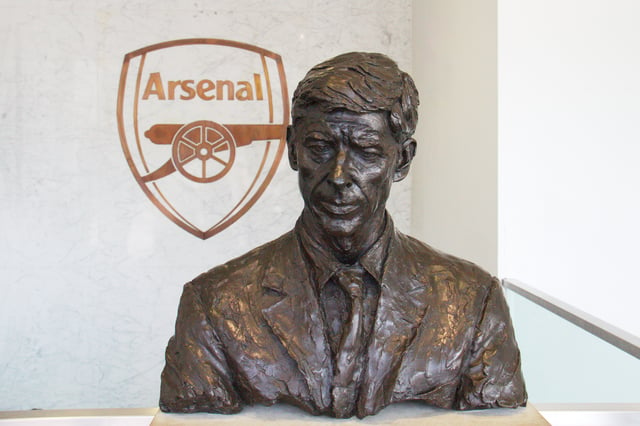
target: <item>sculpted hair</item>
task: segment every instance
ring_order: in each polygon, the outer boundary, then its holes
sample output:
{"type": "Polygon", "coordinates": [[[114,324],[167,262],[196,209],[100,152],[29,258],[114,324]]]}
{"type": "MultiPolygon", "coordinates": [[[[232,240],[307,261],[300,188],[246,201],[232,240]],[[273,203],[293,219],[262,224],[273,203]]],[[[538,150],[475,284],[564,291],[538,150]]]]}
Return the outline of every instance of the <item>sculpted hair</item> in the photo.
{"type": "Polygon", "coordinates": [[[294,122],[304,114],[304,109],[311,105],[317,105],[325,111],[344,109],[357,113],[378,112],[387,112],[389,116],[389,124],[397,141],[401,142],[412,136],[415,131],[418,118],[417,110],[419,103],[418,92],[412,79],[408,74],[400,70],[395,62],[387,56],[378,53],[352,52],[337,56],[313,67],[298,85],[292,98],[292,114],[294,122]]]}

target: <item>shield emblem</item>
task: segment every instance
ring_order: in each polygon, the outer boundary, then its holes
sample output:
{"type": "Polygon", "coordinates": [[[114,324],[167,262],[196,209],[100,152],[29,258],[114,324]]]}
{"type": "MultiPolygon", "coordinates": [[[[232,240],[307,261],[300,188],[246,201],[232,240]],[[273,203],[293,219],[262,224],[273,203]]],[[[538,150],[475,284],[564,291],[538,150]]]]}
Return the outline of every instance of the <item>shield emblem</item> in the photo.
{"type": "Polygon", "coordinates": [[[233,41],[214,39],[190,39],[160,43],[125,54],[119,85],[117,112],[119,133],[124,154],[135,179],[151,202],[168,218],[183,229],[200,238],[207,239],[231,225],[250,209],[262,195],[274,176],[284,151],[289,114],[288,94],[283,64],[279,55],[258,47],[233,41]]]}

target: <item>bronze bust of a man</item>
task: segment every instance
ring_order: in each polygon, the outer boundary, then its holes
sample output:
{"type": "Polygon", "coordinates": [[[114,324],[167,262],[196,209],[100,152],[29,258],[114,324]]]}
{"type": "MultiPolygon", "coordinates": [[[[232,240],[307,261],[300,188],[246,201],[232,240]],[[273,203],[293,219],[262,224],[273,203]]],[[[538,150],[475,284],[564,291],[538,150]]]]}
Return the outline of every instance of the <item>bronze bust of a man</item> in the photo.
{"type": "Polygon", "coordinates": [[[463,410],[496,407],[516,407],[526,404],[526,393],[520,367],[520,357],[505,300],[497,280],[476,265],[438,251],[396,230],[385,208],[392,183],[406,177],[417,146],[413,136],[417,120],[418,93],[410,76],[399,70],[395,62],[381,54],[349,52],[313,67],[295,90],[292,107],[293,123],[287,134],[290,167],[297,171],[305,208],[292,231],[240,257],[203,274],[184,286],[174,335],[168,343],[159,404],[163,411],[236,413],[248,404],[290,403],[312,413],[344,418],[370,416],[393,402],[422,401],[433,406],[463,410]]]}

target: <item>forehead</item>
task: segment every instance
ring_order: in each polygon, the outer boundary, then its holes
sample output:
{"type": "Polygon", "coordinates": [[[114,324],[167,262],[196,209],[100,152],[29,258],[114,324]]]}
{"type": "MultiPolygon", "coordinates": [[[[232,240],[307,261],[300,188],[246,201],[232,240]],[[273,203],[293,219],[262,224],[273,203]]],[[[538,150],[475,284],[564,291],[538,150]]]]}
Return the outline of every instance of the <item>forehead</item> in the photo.
{"type": "Polygon", "coordinates": [[[391,136],[391,130],[386,112],[372,112],[358,113],[343,109],[339,109],[330,111],[326,111],[316,106],[310,106],[294,123],[294,127],[300,130],[332,130],[349,131],[353,132],[357,131],[378,133],[382,136],[391,136]]]}

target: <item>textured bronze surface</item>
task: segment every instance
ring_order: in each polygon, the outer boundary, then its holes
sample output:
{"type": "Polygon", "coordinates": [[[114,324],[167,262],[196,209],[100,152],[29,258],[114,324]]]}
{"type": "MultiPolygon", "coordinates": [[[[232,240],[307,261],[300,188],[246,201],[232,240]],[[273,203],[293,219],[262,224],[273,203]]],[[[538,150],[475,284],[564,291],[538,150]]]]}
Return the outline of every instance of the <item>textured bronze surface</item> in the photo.
{"type": "Polygon", "coordinates": [[[184,286],[174,336],[169,341],[162,378],[160,406],[163,411],[236,413],[246,404],[290,403],[313,413],[344,417],[372,415],[391,403],[412,400],[459,410],[526,405],[526,393],[520,367],[520,357],[504,297],[497,280],[476,265],[441,252],[395,230],[385,208],[392,182],[406,178],[417,144],[412,138],[417,120],[418,94],[410,77],[385,55],[349,52],[314,67],[299,84],[293,97],[293,123],[288,132],[289,162],[297,173],[305,207],[294,229],[278,239],[203,274],[184,286]],[[352,275],[349,292],[342,289],[346,270],[352,275]]]}

